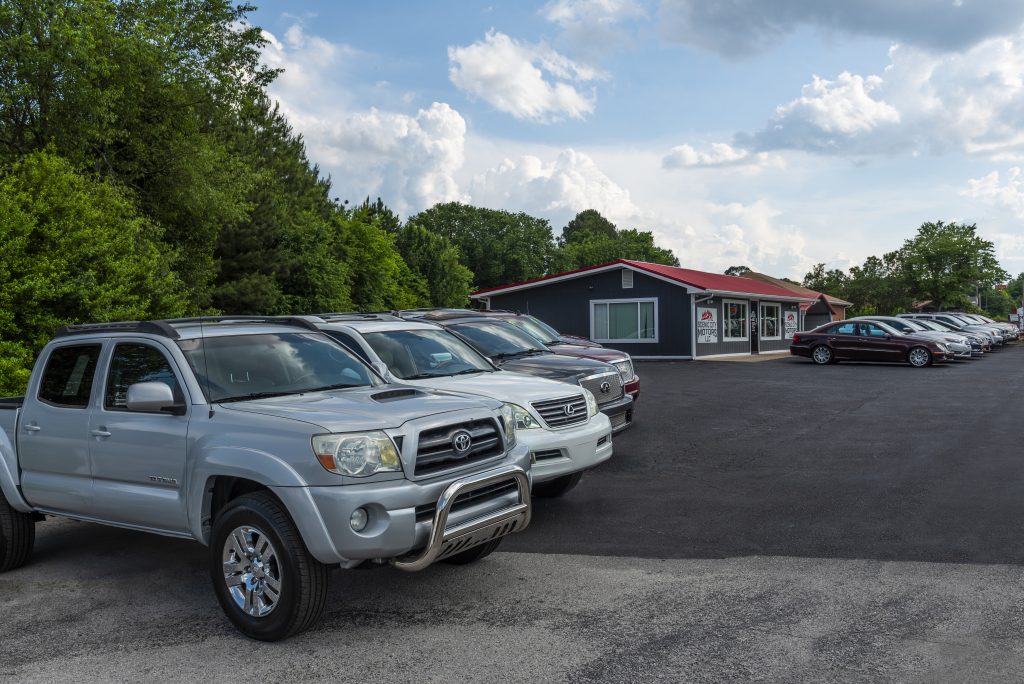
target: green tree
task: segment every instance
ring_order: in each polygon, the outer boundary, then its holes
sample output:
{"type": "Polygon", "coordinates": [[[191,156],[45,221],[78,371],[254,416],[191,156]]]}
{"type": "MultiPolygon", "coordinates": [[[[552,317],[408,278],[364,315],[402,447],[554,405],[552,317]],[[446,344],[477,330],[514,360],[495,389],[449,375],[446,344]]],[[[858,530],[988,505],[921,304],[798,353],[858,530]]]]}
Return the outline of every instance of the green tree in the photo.
{"type": "Polygon", "coordinates": [[[908,289],[917,299],[931,299],[938,308],[962,307],[969,304],[970,298],[979,289],[988,289],[996,283],[1005,281],[1008,275],[999,265],[993,243],[978,236],[975,224],[944,223],[940,221],[922,224],[914,238],[906,240],[901,250],[902,272],[908,289]]]}
{"type": "Polygon", "coordinates": [[[426,283],[431,306],[465,307],[472,289],[473,273],[460,263],[459,250],[442,236],[431,232],[419,225],[411,224],[401,228],[397,234],[396,245],[401,255],[412,271],[426,283]]]}
{"type": "Polygon", "coordinates": [[[436,205],[408,219],[407,225],[417,226],[444,237],[458,248],[461,263],[474,273],[476,286],[481,288],[510,283],[541,276],[548,272],[554,250],[552,231],[548,221],[527,214],[488,209],[453,202],[436,205]]]}
{"type": "Polygon", "coordinates": [[[588,238],[598,236],[615,239],[617,231],[616,225],[604,217],[596,209],[588,209],[578,213],[563,229],[558,241],[560,245],[582,242],[588,238]]]}
{"type": "Polygon", "coordinates": [[[818,263],[805,276],[802,283],[803,286],[816,291],[845,299],[847,299],[848,278],[844,272],[838,269],[826,269],[824,263],[818,263]]]}
{"type": "Polygon", "coordinates": [[[724,275],[737,276],[742,276],[746,273],[752,271],[751,267],[745,266],[731,266],[724,271],[724,275]]]}
{"type": "Polygon", "coordinates": [[[160,250],[160,228],[141,214],[129,195],[113,183],[77,172],[69,162],[47,152],[29,153],[0,179],[0,320],[0,394],[23,391],[32,359],[59,326],[78,322],[124,320],[181,315],[188,306],[183,285],[160,250]]]}

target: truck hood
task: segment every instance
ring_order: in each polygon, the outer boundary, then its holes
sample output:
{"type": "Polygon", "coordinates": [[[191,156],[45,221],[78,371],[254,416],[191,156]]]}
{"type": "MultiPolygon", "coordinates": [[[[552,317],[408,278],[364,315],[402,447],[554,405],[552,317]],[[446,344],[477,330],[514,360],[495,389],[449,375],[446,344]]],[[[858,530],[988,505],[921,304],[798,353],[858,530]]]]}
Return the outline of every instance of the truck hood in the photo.
{"type": "Polygon", "coordinates": [[[559,336],[563,342],[570,345],[580,346],[590,348],[604,348],[601,344],[592,341],[586,338],[572,335],[563,334],[559,336]]]}
{"type": "Polygon", "coordinates": [[[573,389],[566,386],[565,382],[545,379],[536,376],[504,371],[406,381],[411,385],[489,397],[504,402],[509,402],[525,405],[531,402],[565,397],[573,393],[573,389]]]}
{"type": "Polygon", "coordinates": [[[414,388],[406,385],[387,385],[379,387],[344,390],[335,390],[219,404],[221,410],[248,412],[309,423],[330,431],[346,432],[397,428],[410,420],[450,412],[470,409],[497,408],[497,403],[481,397],[475,399],[421,387],[414,388]]]}
{"type": "Polygon", "coordinates": [[[545,344],[555,354],[572,356],[580,358],[587,358],[599,360],[608,363],[615,361],[625,360],[627,357],[626,353],[609,348],[579,345],[575,344],[545,344]]]}
{"type": "Polygon", "coordinates": [[[516,357],[494,361],[502,370],[525,374],[549,379],[575,383],[579,378],[603,372],[618,372],[615,368],[603,362],[590,359],[552,354],[516,357]]]}

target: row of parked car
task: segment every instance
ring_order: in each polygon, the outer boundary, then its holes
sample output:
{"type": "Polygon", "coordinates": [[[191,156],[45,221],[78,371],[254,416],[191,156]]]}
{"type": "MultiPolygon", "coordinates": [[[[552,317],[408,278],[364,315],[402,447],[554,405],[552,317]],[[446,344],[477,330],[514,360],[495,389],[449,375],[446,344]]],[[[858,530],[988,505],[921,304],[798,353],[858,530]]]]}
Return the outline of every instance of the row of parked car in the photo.
{"type": "Polygon", "coordinates": [[[935,312],[931,313],[906,313],[895,316],[863,316],[826,324],[812,330],[795,334],[790,349],[792,355],[807,357],[821,365],[847,360],[909,363],[913,367],[923,367],[942,362],[978,358],[1018,339],[1021,331],[1010,323],[996,321],[986,316],[960,312],[935,312]]]}
{"type": "Polygon", "coordinates": [[[0,398],[0,573],[22,566],[30,559],[37,522],[54,515],[196,540],[209,547],[209,570],[218,601],[233,624],[245,635],[262,640],[281,640],[314,624],[325,608],[329,568],[389,564],[406,571],[421,570],[437,561],[467,564],[492,553],[504,537],[529,525],[533,496],[560,496],[575,487],[584,471],[612,457],[614,434],[631,426],[641,386],[629,355],[562,334],[534,317],[507,312],[434,309],[385,313],[340,313],[292,317],[219,317],[79,325],[62,328],[37,359],[25,396],[0,398]]]}

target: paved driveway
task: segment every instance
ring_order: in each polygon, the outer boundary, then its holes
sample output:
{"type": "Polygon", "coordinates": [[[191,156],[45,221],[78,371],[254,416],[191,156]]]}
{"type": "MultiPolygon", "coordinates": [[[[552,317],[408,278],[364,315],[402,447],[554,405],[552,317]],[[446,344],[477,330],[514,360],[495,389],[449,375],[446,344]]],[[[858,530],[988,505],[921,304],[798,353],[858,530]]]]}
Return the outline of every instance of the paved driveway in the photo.
{"type": "Polygon", "coordinates": [[[1024,348],[1014,348],[973,363],[930,369],[843,364],[820,369],[804,362],[643,364],[644,393],[637,426],[617,439],[616,456],[562,500],[540,501],[531,530],[506,542],[502,551],[474,567],[437,566],[414,576],[389,569],[335,573],[324,625],[283,644],[258,644],[237,636],[226,623],[207,584],[203,549],[194,544],[73,522],[41,524],[34,563],[0,578],[0,679],[12,681],[128,680],[233,681],[723,681],[1021,680],[1024,669],[1024,564],[1020,396],[1024,388],[1024,348]]]}

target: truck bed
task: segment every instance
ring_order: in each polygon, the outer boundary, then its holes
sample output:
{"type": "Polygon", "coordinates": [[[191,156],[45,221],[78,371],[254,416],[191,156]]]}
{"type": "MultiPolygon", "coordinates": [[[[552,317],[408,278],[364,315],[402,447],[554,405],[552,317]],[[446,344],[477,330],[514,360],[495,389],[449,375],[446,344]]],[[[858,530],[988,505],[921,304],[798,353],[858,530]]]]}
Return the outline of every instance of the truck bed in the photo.
{"type": "Polygon", "coordinates": [[[12,445],[14,444],[15,440],[16,422],[18,413],[24,402],[24,397],[2,397],[0,400],[0,431],[4,432],[12,445]]]}

